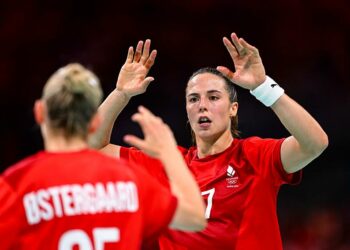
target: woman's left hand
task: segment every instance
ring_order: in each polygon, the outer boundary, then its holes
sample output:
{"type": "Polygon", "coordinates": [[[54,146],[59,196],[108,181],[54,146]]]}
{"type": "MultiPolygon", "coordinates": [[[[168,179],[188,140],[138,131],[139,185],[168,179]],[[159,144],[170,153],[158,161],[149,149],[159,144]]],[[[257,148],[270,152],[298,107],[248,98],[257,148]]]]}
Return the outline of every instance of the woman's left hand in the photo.
{"type": "Polygon", "coordinates": [[[218,70],[225,75],[236,84],[246,89],[253,90],[258,86],[265,81],[266,77],[265,71],[258,49],[253,46],[249,44],[242,38],[238,38],[236,34],[232,32],[231,36],[232,42],[227,38],[225,36],[223,39],[224,44],[230,55],[233,61],[235,69],[235,73],[226,67],[222,66],[218,66],[217,69],[218,70]]]}

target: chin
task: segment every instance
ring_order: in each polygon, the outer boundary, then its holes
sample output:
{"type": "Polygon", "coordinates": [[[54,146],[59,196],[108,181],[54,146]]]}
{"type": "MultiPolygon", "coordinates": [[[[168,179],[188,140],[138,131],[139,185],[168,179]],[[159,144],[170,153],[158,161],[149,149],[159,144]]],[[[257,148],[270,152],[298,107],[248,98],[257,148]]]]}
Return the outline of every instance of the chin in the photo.
{"type": "Polygon", "coordinates": [[[215,141],[222,136],[225,132],[225,129],[224,131],[220,130],[221,131],[214,131],[209,129],[207,130],[199,130],[195,131],[196,137],[197,138],[198,138],[205,141],[215,141]]]}
{"type": "Polygon", "coordinates": [[[201,138],[199,139],[206,140],[211,139],[215,137],[215,133],[212,132],[208,130],[202,130],[197,132],[196,133],[196,137],[201,138]]]}

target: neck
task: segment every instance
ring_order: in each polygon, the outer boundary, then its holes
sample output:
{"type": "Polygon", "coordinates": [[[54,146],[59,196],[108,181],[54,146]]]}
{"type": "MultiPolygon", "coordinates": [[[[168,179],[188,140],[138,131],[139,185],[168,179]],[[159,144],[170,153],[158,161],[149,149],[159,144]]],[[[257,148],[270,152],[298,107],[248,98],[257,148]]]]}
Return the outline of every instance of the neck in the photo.
{"type": "Polygon", "coordinates": [[[207,156],[212,155],[223,152],[225,150],[229,147],[234,139],[230,131],[227,131],[224,133],[218,138],[210,140],[206,140],[201,138],[196,137],[198,159],[199,158],[203,158],[207,156]]]}
{"type": "Polygon", "coordinates": [[[45,150],[51,152],[71,152],[83,150],[88,148],[88,144],[86,140],[80,137],[73,137],[68,139],[62,136],[58,135],[54,136],[52,135],[48,137],[50,138],[44,138],[45,150]]]}

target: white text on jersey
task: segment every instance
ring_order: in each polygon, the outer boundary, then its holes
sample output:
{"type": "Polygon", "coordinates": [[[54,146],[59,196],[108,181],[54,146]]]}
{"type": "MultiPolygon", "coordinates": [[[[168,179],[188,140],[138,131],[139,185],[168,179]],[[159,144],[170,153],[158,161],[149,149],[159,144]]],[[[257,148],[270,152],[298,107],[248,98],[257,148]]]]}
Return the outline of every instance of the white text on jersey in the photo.
{"type": "Polygon", "coordinates": [[[28,223],[31,225],[39,223],[41,220],[48,221],[56,217],[81,215],[102,213],[123,212],[134,212],[138,210],[139,205],[137,188],[134,182],[129,181],[127,182],[111,182],[90,184],[92,183],[64,185],[52,187],[25,194],[23,198],[23,203],[28,223]]]}

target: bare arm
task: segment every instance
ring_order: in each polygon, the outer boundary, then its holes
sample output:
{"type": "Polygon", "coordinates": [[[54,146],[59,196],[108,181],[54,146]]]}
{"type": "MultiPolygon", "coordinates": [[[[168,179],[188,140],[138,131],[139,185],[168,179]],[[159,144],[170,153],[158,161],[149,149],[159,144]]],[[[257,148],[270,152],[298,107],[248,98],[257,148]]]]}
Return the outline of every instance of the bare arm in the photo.
{"type": "Polygon", "coordinates": [[[91,146],[114,156],[119,156],[119,146],[109,144],[112,131],[115,122],[118,116],[128,103],[131,97],[144,93],[150,83],[155,78],[151,77],[146,77],[149,71],[153,65],[158,51],[154,50],[150,53],[150,46],[151,42],[148,38],[144,44],[142,40],[137,43],[135,54],[132,46],[129,48],[126,60],[120,71],[116,85],[116,88],[108,96],[104,102],[100,105],[99,110],[102,120],[102,124],[96,133],[89,139],[89,143],[91,146]]]}
{"type": "Polygon", "coordinates": [[[284,168],[288,173],[296,172],[304,167],[321,154],[328,145],[328,137],[316,120],[301,106],[285,94],[271,106],[271,107],[282,123],[292,136],[289,137],[283,142],[281,150],[281,157],[284,168]]]}
{"type": "MultiPolygon", "coordinates": [[[[304,167],[322,153],[322,152],[328,145],[328,137],[316,120],[301,106],[285,94],[283,94],[271,107],[286,129],[290,132],[291,136],[284,141],[281,147],[281,159],[286,172],[291,173],[298,171],[304,167]]],[[[230,71],[228,68],[220,66],[217,69],[227,76],[236,84],[244,88],[251,90],[255,89],[266,80],[266,76],[264,67],[258,51],[255,47],[250,45],[244,39],[238,38],[234,32],[231,36],[232,42],[228,39],[224,37],[223,41],[235,65],[235,72],[230,71]]]]}
{"type": "Polygon", "coordinates": [[[188,168],[181,154],[177,148],[175,139],[169,127],[159,118],[153,115],[150,111],[143,107],[139,107],[139,112],[132,116],[133,121],[138,122],[141,127],[144,134],[144,139],[138,138],[132,135],[128,135],[124,138],[126,142],[142,150],[149,155],[158,159],[162,162],[169,180],[172,192],[178,199],[178,205],[170,226],[175,229],[193,231],[203,230],[206,225],[206,221],[204,216],[205,212],[205,206],[199,189],[194,178],[188,168]]]}

